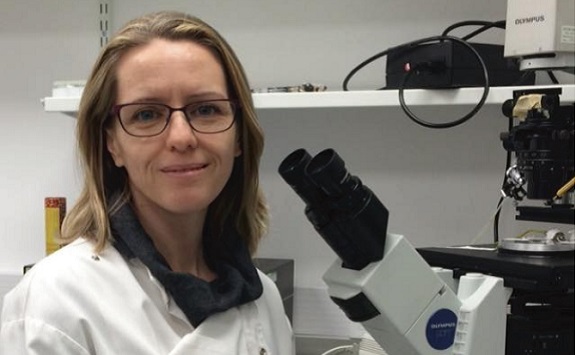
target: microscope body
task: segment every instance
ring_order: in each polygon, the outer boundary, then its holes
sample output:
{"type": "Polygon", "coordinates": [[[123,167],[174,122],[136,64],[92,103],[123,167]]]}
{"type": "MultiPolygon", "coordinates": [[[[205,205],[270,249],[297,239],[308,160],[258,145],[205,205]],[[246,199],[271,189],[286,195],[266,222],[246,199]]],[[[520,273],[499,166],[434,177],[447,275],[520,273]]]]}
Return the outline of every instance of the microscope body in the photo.
{"type": "Polygon", "coordinates": [[[387,234],[383,259],[372,263],[360,270],[346,269],[338,258],[323,276],[330,296],[352,320],[359,321],[378,344],[390,355],[411,355],[444,354],[473,355],[486,354],[497,355],[505,353],[506,326],[506,309],[511,290],[504,287],[502,278],[473,273],[463,276],[458,280],[454,279],[451,270],[430,267],[403,235],[387,234]],[[378,313],[367,319],[358,319],[353,312],[360,306],[347,304],[358,299],[372,303],[363,307],[376,309],[378,313]]]}
{"type": "Polygon", "coordinates": [[[506,329],[506,307],[512,291],[504,287],[502,278],[475,273],[464,274],[455,280],[452,270],[431,267],[404,236],[387,233],[388,211],[373,193],[359,179],[348,172],[343,161],[333,149],[326,149],[312,158],[304,149],[298,149],[283,160],[278,172],[306,204],[305,214],[318,233],[339,256],[323,276],[330,297],[352,321],[361,323],[374,339],[389,355],[435,355],[446,354],[469,355],[501,355],[505,354],[506,329]]]}

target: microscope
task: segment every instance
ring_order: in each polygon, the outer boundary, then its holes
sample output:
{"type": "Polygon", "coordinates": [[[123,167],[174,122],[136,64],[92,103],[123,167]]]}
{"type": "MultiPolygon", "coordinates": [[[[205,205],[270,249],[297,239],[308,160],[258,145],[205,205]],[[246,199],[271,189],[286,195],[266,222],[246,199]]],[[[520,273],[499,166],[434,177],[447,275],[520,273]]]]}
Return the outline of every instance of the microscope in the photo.
{"type": "MultiPolygon", "coordinates": [[[[500,135],[505,150],[515,153],[516,164],[508,168],[502,190],[504,196],[513,198],[517,203],[518,220],[560,223],[573,225],[574,221],[572,188],[574,183],[573,164],[573,105],[561,105],[559,99],[561,88],[532,88],[528,90],[518,90],[513,93],[513,98],[504,103],[502,110],[504,115],[520,123],[500,135]],[[544,207],[537,207],[533,204],[521,206],[524,199],[531,201],[544,201],[544,207]]],[[[504,51],[504,56],[518,61],[521,70],[526,72],[559,70],[575,75],[575,0],[507,0],[507,8],[504,51]]],[[[508,248],[515,248],[513,241],[509,241],[508,248]]]]}
{"type": "Polygon", "coordinates": [[[503,148],[515,156],[515,162],[506,169],[504,182],[501,190],[502,195],[513,200],[516,212],[515,219],[519,221],[551,223],[555,226],[567,226],[568,232],[555,228],[500,239],[491,245],[471,246],[467,248],[419,248],[419,252],[429,264],[454,270],[455,277],[471,271],[501,277],[506,287],[512,290],[508,303],[506,322],[506,354],[574,354],[573,334],[574,328],[574,267],[575,241],[573,235],[574,215],[574,107],[573,103],[562,105],[560,101],[561,88],[536,88],[513,91],[513,97],[502,105],[503,114],[515,122],[508,131],[500,133],[503,148]]]}
{"type": "Polygon", "coordinates": [[[387,233],[388,210],[367,186],[363,185],[360,179],[348,172],[342,159],[333,149],[327,149],[312,157],[305,149],[298,149],[286,157],[279,166],[279,173],[306,204],[305,214],[318,233],[339,256],[324,275],[330,297],[352,321],[360,322],[377,343],[390,355],[445,354],[503,354],[505,343],[505,319],[507,302],[511,293],[501,278],[474,272],[463,275],[457,280],[450,269],[436,267],[432,268],[403,235],[387,233]]]}
{"type": "Polygon", "coordinates": [[[513,99],[507,100],[502,107],[503,114],[510,119],[519,122],[508,131],[501,133],[500,138],[506,151],[515,153],[516,163],[507,169],[503,186],[501,191],[503,195],[514,199],[518,214],[515,218],[519,220],[570,224],[574,224],[573,196],[574,170],[574,105],[561,105],[560,100],[561,88],[518,90],[513,93],[513,99]],[[532,201],[528,205],[522,204],[524,200],[532,201]],[[536,206],[533,201],[541,201],[540,206],[536,206]]]}
{"type": "Polygon", "coordinates": [[[297,149],[286,157],[279,166],[279,173],[305,203],[305,215],[318,233],[338,256],[323,277],[331,298],[352,321],[359,322],[380,346],[390,355],[455,354],[459,355],[510,354],[573,354],[573,251],[559,252],[549,259],[542,257],[485,248],[414,248],[404,236],[387,232],[389,212],[373,192],[356,177],[348,172],[342,159],[333,149],[325,149],[313,157],[304,149],[297,149]]]}

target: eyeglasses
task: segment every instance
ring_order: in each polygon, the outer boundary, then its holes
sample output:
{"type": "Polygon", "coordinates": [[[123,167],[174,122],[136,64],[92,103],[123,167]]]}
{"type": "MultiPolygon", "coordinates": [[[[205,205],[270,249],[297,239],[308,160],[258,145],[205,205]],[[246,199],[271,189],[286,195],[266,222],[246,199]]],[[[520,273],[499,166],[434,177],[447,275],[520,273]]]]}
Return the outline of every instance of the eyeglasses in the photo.
{"type": "Polygon", "coordinates": [[[235,120],[235,115],[238,105],[234,100],[224,99],[219,100],[212,100],[192,103],[180,108],[174,108],[164,104],[158,103],[132,103],[117,105],[112,108],[112,114],[118,117],[120,123],[125,132],[133,136],[140,137],[149,137],[159,135],[165,130],[169,123],[171,117],[174,112],[179,111],[183,112],[193,130],[202,133],[210,134],[219,133],[230,129],[235,120]]]}

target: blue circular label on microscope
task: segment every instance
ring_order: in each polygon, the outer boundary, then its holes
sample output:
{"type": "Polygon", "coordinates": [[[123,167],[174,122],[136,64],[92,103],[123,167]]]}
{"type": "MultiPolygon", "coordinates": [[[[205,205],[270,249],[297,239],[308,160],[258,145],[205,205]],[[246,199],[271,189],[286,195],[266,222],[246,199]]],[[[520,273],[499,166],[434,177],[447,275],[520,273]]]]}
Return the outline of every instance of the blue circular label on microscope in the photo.
{"type": "Polygon", "coordinates": [[[429,344],[433,349],[440,350],[445,350],[452,346],[454,342],[457,323],[457,315],[449,309],[439,309],[428,320],[426,328],[426,337],[429,344]]]}

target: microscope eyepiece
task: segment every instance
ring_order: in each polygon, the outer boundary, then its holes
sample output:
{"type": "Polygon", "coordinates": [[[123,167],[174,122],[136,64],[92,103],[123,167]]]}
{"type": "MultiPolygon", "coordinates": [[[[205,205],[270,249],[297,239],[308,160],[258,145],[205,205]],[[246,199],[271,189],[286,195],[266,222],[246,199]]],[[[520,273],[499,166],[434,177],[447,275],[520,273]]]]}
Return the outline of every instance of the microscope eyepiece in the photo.
{"type": "Polygon", "coordinates": [[[309,177],[329,196],[341,196],[344,192],[341,185],[349,174],[341,157],[332,149],[326,149],[317,154],[310,162],[306,170],[309,177]]]}
{"type": "Polygon", "coordinates": [[[338,255],[342,260],[345,267],[358,270],[373,262],[382,259],[387,227],[388,211],[367,186],[363,186],[360,180],[348,172],[342,159],[333,149],[325,149],[312,158],[304,149],[298,149],[287,156],[280,164],[278,172],[306,204],[305,213],[308,219],[323,238],[338,255]]]}
{"type": "Polygon", "coordinates": [[[310,154],[304,149],[298,149],[291,153],[283,160],[278,169],[280,175],[292,188],[307,205],[312,205],[321,203],[323,200],[322,193],[319,187],[313,183],[305,172],[308,165],[312,158],[310,154]]]}
{"type": "Polygon", "coordinates": [[[302,148],[294,151],[287,156],[281,163],[278,169],[279,173],[286,181],[290,185],[297,185],[297,180],[301,178],[306,167],[311,159],[311,155],[304,149],[302,148]]]}

